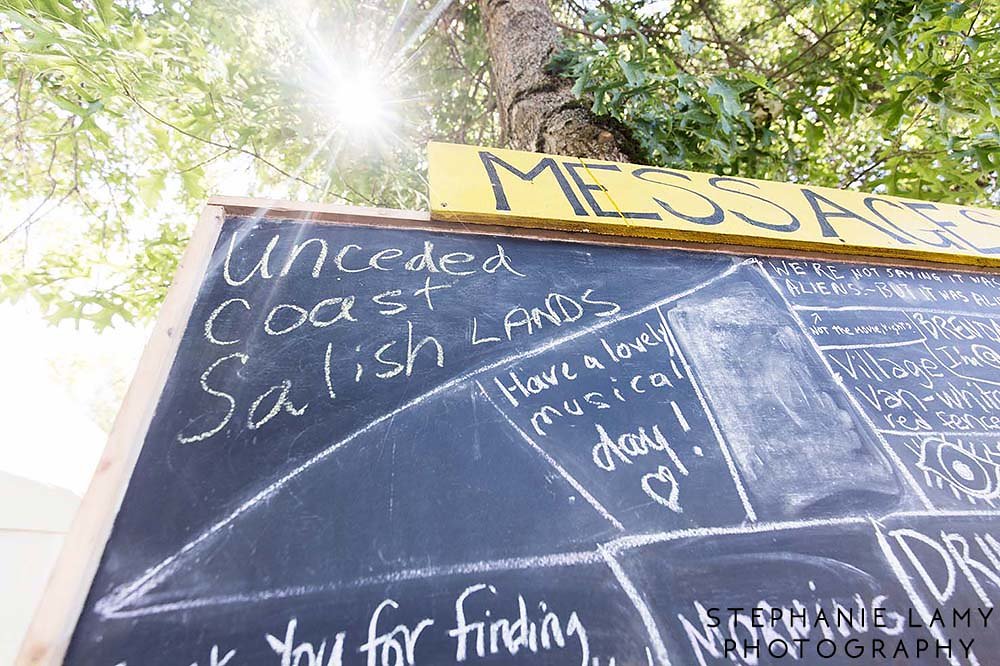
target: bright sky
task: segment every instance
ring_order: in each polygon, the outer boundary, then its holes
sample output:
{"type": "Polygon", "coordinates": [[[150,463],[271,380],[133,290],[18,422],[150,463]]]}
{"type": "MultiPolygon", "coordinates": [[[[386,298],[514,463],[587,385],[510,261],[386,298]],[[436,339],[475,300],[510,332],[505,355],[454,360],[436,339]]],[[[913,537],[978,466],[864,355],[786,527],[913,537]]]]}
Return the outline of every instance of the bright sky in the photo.
{"type": "MultiPolygon", "coordinates": [[[[131,326],[116,318],[114,326],[97,334],[88,324],[66,321],[55,327],[46,322],[30,296],[15,304],[0,304],[0,406],[0,418],[4,423],[4,437],[0,437],[0,471],[67,489],[82,497],[105,444],[108,435],[153,324],[131,326]]],[[[30,261],[52,243],[63,243],[87,223],[73,209],[60,209],[33,226],[30,261]]],[[[208,175],[209,187],[216,192],[243,196],[256,194],[247,159],[218,160],[208,175]]],[[[38,202],[30,201],[13,205],[0,201],[0,229],[26,215],[38,202]]],[[[135,229],[154,228],[160,212],[134,216],[129,222],[135,229]]],[[[279,197],[287,194],[279,188],[267,195],[279,197]]],[[[198,220],[195,212],[191,220],[192,224],[198,220]]]]}
{"type": "Polygon", "coordinates": [[[46,324],[31,301],[25,300],[19,303],[0,305],[0,320],[3,324],[0,364],[5,381],[0,382],[0,416],[4,421],[4,437],[0,439],[0,470],[67,489],[80,496],[84,492],[104,445],[108,429],[136,365],[147,335],[147,330],[123,325],[99,334],[83,325],[78,329],[69,321],[57,327],[46,324]]]}
{"type": "MultiPolygon", "coordinates": [[[[68,518],[73,500],[55,489],[39,489],[15,476],[68,490],[79,497],[85,493],[128,385],[133,376],[151,326],[131,326],[116,322],[115,327],[97,333],[87,325],[68,321],[56,327],[47,323],[30,297],[18,303],[0,303],[0,419],[5,425],[0,442],[0,495],[10,512],[0,515],[0,594],[12,602],[0,607],[0,664],[11,661],[60,544],[55,534],[37,531],[52,525],[42,514],[68,518]],[[47,505],[38,499],[44,495],[54,499],[47,505]],[[49,540],[40,546],[32,540],[49,540]]],[[[332,91],[325,110],[344,133],[370,140],[387,131],[392,115],[380,73],[329,63],[329,75],[321,88],[332,91]]],[[[19,260],[29,265],[49,246],[64,246],[79,239],[80,230],[88,227],[76,209],[51,210],[34,225],[22,256],[11,246],[0,248],[0,261],[19,260]]],[[[209,164],[204,185],[213,193],[287,198],[286,188],[278,185],[259,192],[246,157],[232,156],[209,164]]],[[[19,224],[42,200],[11,202],[0,198],[0,233],[19,224]]],[[[403,51],[426,31],[449,5],[451,0],[439,0],[410,35],[403,51]]],[[[125,221],[132,229],[155,228],[162,211],[148,211],[125,221]]],[[[168,186],[161,205],[169,206],[175,194],[168,186]]]]}
{"type": "MultiPolygon", "coordinates": [[[[55,328],[45,322],[30,297],[17,304],[0,304],[0,372],[6,381],[0,383],[0,413],[6,437],[0,438],[0,471],[84,494],[149,332],[149,327],[134,327],[119,323],[98,334],[86,325],[68,321],[55,328]]],[[[332,90],[327,110],[335,124],[352,135],[369,137],[385,130],[391,119],[388,99],[384,98],[378,73],[349,67],[322,58],[329,80],[318,88],[332,90]]],[[[30,264],[49,247],[64,245],[88,225],[78,211],[67,207],[52,211],[32,227],[26,256],[19,257],[14,249],[0,248],[0,261],[13,257],[30,264]]],[[[214,193],[284,198],[288,189],[280,185],[258,191],[248,158],[233,155],[208,165],[205,184],[214,193]]],[[[13,202],[0,200],[0,229],[10,228],[26,217],[41,200],[13,202]]],[[[146,211],[126,221],[133,230],[154,229],[163,211],[146,211]]],[[[416,39],[450,3],[440,0],[407,40],[416,39]]],[[[160,205],[167,206],[175,198],[177,183],[169,182],[160,205]]]]}
{"type": "MultiPolygon", "coordinates": [[[[0,596],[7,601],[0,603],[0,664],[12,662],[60,547],[62,538],[54,532],[68,528],[76,503],[65,490],[79,498],[85,493],[105,445],[107,437],[153,325],[130,326],[117,319],[114,327],[97,333],[87,324],[67,321],[56,327],[47,322],[30,296],[17,303],[0,303],[0,418],[5,426],[0,441],[0,596]]],[[[76,210],[60,209],[47,216],[32,228],[28,255],[15,246],[0,248],[0,261],[21,260],[29,263],[50,245],[71,243],[87,225],[76,210]]],[[[209,186],[215,192],[241,195],[256,194],[245,160],[220,160],[209,186]]],[[[38,200],[14,203],[0,200],[0,230],[18,222],[39,204],[38,200]]],[[[162,211],[154,211],[127,221],[133,229],[153,228],[162,211]]],[[[272,196],[286,194],[277,187],[272,196]]]]}

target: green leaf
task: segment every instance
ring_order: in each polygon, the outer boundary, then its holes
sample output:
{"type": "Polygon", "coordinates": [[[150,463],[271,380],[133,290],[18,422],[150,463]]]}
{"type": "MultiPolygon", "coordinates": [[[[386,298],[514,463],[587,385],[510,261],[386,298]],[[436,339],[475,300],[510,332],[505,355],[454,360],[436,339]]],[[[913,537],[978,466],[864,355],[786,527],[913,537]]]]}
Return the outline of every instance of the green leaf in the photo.
{"type": "Polygon", "coordinates": [[[59,96],[52,96],[52,101],[55,105],[62,109],[78,116],[85,117],[88,115],[88,109],[74,102],[59,96]]]}
{"type": "Polygon", "coordinates": [[[697,55],[704,47],[705,43],[692,37],[688,30],[685,29],[681,31],[680,40],[680,44],[683,52],[688,55],[691,56],[697,55]]]}
{"type": "Polygon", "coordinates": [[[109,26],[114,22],[115,10],[113,0],[95,0],[98,15],[105,26],[109,26]]]}
{"type": "Polygon", "coordinates": [[[641,67],[623,58],[619,58],[617,61],[620,68],[625,76],[628,83],[632,85],[637,85],[641,83],[644,77],[644,73],[641,67]]]}
{"type": "Polygon", "coordinates": [[[969,4],[968,2],[951,2],[946,14],[950,18],[959,18],[967,11],[969,4]]]}
{"type": "Polygon", "coordinates": [[[199,168],[186,170],[181,175],[183,187],[185,192],[190,199],[197,201],[205,199],[204,178],[203,168],[199,168]]]}
{"type": "Polygon", "coordinates": [[[165,184],[166,173],[159,171],[154,171],[147,176],[139,180],[137,184],[140,197],[144,204],[149,209],[154,209],[158,203],[165,184]]]}
{"type": "Polygon", "coordinates": [[[167,153],[170,148],[170,135],[167,129],[160,123],[152,123],[148,128],[154,139],[155,144],[160,151],[167,153]]]}
{"type": "Polygon", "coordinates": [[[571,90],[576,99],[582,97],[585,91],[586,91],[591,79],[589,69],[584,69],[577,78],[571,90]]]}
{"type": "Polygon", "coordinates": [[[894,99],[886,102],[881,105],[875,110],[874,115],[886,115],[884,123],[885,127],[890,128],[895,128],[898,124],[905,110],[906,95],[902,95],[894,99]]]}
{"type": "Polygon", "coordinates": [[[719,77],[713,77],[710,82],[706,92],[711,96],[719,98],[722,102],[722,110],[727,114],[733,116],[738,115],[743,109],[742,105],[736,92],[729,84],[719,77]]]}
{"type": "Polygon", "coordinates": [[[132,24],[132,38],[131,43],[133,48],[142,53],[148,55],[152,54],[154,47],[140,21],[136,19],[132,24]]]}

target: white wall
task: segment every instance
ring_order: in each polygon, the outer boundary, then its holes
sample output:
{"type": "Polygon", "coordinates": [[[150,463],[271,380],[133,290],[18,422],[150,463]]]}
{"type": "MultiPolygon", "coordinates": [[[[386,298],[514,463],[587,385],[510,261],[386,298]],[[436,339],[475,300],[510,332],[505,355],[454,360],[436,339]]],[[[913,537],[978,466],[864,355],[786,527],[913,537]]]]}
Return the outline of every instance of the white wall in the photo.
{"type": "Polygon", "coordinates": [[[67,490],[35,481],[0,472],[0,592],[2,599],[0,606],[0,664],[12,663],[63,542],[64,537],[79,503],[79,498],[67,490]]]}
{"type": "Polygon", "coordinates": [[[4,425],[0,439],[0,666],[12,663],[75,512],[105,444],[108,429],[133,371],[148,333],[144,328],[123,325],[101,332],[69,322],[52,327],[29,300],[13,304],[0,304],[0,422],[4,425]]]}

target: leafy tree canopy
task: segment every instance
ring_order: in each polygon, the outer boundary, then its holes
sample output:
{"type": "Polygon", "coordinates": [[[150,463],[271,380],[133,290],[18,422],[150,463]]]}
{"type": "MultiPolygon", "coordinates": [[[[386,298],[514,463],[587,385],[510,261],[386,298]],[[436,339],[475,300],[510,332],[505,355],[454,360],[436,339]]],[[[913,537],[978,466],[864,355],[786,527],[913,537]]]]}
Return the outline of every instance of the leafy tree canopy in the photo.
{"type": "MultiPolygon", "coordinates": [[[[488,60],[476,3],[471,0],[332,0],[315,4],[300,0],[0,0],[0,190],[6,215],[0,221],[0,298],[36,297],[51,320],[88,319],[99,327],[152,315],[164,294],[196,210],[211,191],[412,208],[425,206],[424,145],[429,139],[495,145],[503,141],[490,87],[488,60]]],[[[996,205],[1000,196],[1000,1],[866,0],[854,4],[831,0],[663,0],[646,2],[559,0],[552,5],[565,42],[548,67],[574,81],[574,92],[600,115],[612,116],[630,130],[646,163],[980,205],[996,205]]]]}

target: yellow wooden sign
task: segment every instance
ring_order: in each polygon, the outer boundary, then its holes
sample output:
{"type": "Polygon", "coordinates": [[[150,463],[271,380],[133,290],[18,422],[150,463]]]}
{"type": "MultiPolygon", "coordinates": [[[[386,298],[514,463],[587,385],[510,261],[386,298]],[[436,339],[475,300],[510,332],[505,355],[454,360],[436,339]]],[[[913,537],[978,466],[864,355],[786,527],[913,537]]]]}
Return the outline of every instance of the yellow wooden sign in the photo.
{"type": "Polygon", "coordinates": [[[1000,211],[816,187],[636,165],[453,144],[433,143],[429,145],[430,201],[433,218],[654,238],[935,261],[1000,267],[1000,211]]]}

